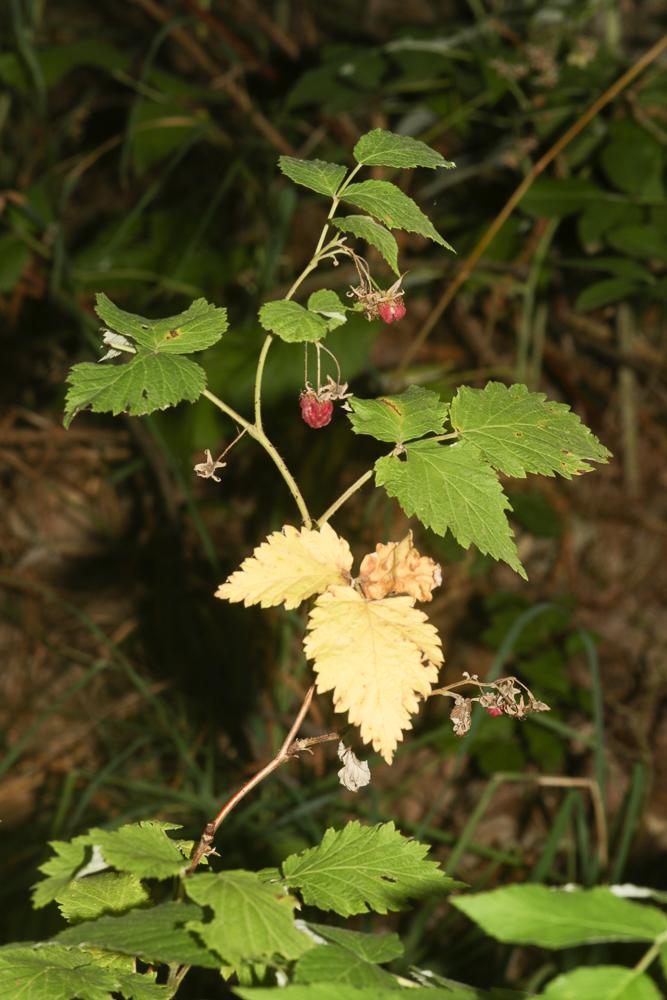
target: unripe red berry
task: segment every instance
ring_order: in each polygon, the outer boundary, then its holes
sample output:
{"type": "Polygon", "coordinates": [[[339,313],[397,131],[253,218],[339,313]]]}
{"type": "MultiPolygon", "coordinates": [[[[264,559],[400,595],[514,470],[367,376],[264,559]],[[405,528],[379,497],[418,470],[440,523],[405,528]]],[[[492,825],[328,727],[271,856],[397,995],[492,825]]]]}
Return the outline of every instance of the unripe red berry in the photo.
{"type": "Polygon", "coordinates": [[[395,300],[383,302],[378,308],[379,315],[384,322],[388,324],[392,323],[401,319],[406,315],[406,308],[401,298],[395,300]]]}
{"type": "Polygon", "coordinates": [[[499,707],[495,706],[490,706],[485,709],[488,715],[493,717],[497,717],[503,714],[503,710],[499,707]]]}
{"type": "Polygon", "coordinates": [[[330,400],[320,400],[314,391],[305,391],[300,398],[300,406],[302,417],[308,426],[315,429],[321,428],[329,424],[332,418],[333,410],[333,402],[330,400]]]}

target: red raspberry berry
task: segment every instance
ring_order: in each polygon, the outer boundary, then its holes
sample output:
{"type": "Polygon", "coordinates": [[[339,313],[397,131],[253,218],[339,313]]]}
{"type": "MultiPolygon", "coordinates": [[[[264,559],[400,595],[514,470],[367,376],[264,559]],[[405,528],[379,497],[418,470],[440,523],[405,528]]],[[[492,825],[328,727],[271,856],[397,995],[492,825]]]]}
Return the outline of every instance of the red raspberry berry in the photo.
{"type": "Polygon", "coordinates": [[[384,302],[378,307],[378,311],[381,318],[385,323],[390,324],[403,318],[406,313],[406,307],[401,299],[397,299],[384,302]]]}
{"type": "Polygon", "coordinates": [[[305,391],[300,398],[300,406],[302,417],[308,426],[315,429],[321,428],[329,424],[332,418],[333,410],[333,402],[330,400],[320,400],[314,391],[305,391]]]}
{"type": "Polygon", "coordinates": [[[497,717],[503,714],[503,710],[496,706],[490,706],[485,709],[487,714],[493,717],[497,717]]]}

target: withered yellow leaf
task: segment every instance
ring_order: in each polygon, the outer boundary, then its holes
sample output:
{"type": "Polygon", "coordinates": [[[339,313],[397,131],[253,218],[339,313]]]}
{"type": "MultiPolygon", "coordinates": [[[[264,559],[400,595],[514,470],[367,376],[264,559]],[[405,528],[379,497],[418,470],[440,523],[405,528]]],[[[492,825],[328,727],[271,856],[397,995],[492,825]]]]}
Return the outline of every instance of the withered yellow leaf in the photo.
{"type": "Polygon", "coordinates": [[[305,649],[307,655],[314,663],[317,691],[332,691],[336,711],[348,713],[350,723],[359,726],[362,740],[370,744],[390,763],[403,732],[411,728],[413,715],[418,711],[420,698],[427,698],[444,659],[437,631],[422,612],[413,607],[413,598],[404,596],[368,601],[352,587],[335,586],[318,598],[310,614],[305,649]]]}
{"type": "Polygon", "coordinates": [[[258,604],[267,607],[283,604],[288,609],[293,609],[310,596],[323,593],[329,586],[349,583],[353,557],[347,541],[337,535],[330,525],[326,524],[319,530],[285,526],[282,530],[270,534],[226,581],[217,588],[216,596],[233,602],[242,602],[247,606],[258,604]]]}

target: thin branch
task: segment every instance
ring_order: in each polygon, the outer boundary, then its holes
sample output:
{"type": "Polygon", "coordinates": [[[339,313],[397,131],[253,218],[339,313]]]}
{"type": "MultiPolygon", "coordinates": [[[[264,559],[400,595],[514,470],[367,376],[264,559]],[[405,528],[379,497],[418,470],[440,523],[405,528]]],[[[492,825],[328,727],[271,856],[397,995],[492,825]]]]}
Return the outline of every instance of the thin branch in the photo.
{"type": "Polygon", "coordinates": [[[397,372],[399,378],[403,376],[408,366],[422,346],[460,288],[466,281],[489,245],[512,213],[534,181],[546,168],[597,115],[600,111],[616,97],[667,48],[667,33],[602,94],[532,167],[460,267],[431,312],[403,357],[397,372]]]}
{"type": "Polygon", "coordinates": [[[281,765],[309,747],[312,744],[338,738],[337,734],[329,733],[322,737],[299,740],[294,738],[310,707],[315,689],[314,684],[308,690],[297,715],[278,753],[227,800],[214,818],[205,827],[186,871],[186,875],[193,874],[202,858],[213,852],[213,843],[217,830],[228,815],[245,796],[281,765]]]}
{"type": "Polygon", "coordinates": [[[373,476],[373,469],[370,469],[361,476],[346,490],[337,498],[317,521],[318,528],[328,521],[339,508],[373,476]]]}

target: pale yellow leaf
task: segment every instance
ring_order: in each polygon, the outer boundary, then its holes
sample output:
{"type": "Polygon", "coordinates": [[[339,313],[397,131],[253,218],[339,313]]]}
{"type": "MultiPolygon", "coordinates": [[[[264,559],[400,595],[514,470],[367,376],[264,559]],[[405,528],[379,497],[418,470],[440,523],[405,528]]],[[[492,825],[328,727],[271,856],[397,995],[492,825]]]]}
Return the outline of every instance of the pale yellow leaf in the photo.
{"type": "Polygon", "coordinates": [[[404,596],[368,601],[352,587],[336,586],[320,596],[310,614],[305,649],[308,658],[314,661],[317,691],[332,691],[336,711],[348,713],[350,723],[359,726],[362,740],[370,744],[390,763],[403,732],[411,728],[413,715],[418,711],[420,698],[427,698],[443,661],[441,645],[437,631],[428,621],[425,614],[413,607],[413,598],[404,596]]]}
{"type": "Polygon", "coordinates": [[[353,557],[347,542],[326,523],[320,530],[284,526],[283,531],[274,532],[267,537],[215,593],[217,597],[234,602],[242,601],[247,606],[258,604],[267,607],[283,604],[288,609],[293,609],[310,596],[323,593],[331,586],[349,583],[353,557]]]}

